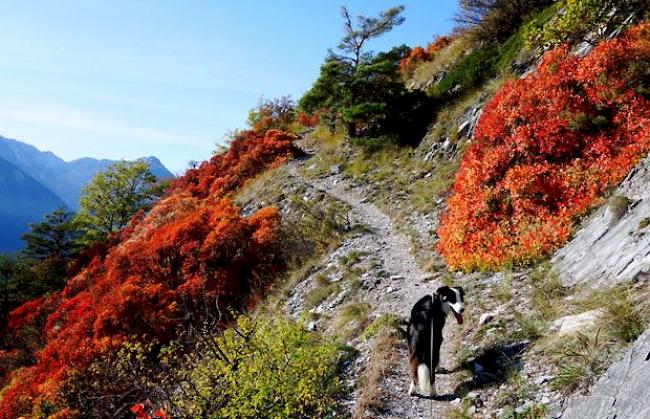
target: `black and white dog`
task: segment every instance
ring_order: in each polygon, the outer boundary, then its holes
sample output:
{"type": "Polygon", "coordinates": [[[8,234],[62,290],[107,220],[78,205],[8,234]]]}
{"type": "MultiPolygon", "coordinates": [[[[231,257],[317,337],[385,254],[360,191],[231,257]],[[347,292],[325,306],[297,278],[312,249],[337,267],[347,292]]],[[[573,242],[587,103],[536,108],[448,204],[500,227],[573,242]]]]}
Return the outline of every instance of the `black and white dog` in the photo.
{"type": "Polygon", "coordinates": [[[409,359],[411,382],[408,394],[412,396],[417,394],[427,397],[435,397],[435,369],[439,362],[440,349],[443,339],[442,333],[447,315],[452,311],[459,325],[463,323],[464,299],[464,293],[461,287],[449,287],[440,287],[433,295],[428,295],[420,299],[413,307],[407,329],[407,337],[410,355],[409,359]]]}

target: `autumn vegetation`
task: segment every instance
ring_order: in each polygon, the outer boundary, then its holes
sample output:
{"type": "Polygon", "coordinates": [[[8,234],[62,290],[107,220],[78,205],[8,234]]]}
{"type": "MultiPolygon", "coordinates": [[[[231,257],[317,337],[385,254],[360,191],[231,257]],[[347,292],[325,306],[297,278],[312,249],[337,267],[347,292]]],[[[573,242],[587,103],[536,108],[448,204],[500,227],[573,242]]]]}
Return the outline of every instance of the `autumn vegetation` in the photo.
{"type": "Polygon", "coordinates": [[[439,232],[440,238],[438,249],[452,267],[458,269],[499,268],[505,265],[530,262],[550,253],[566,241],[577,218],[588,211],[609,190],[624,178],[629,171],[650,149],[650,111],[647,88],[650,57],[650,24],[644,23],[630,30],[623,37],[600,43],[585,59],[570,55],[567,46],[546,53],[537,72],[522,79],[508,82],[487,105],[476,129],[472,144],[463,157],[439,232]]]}
{"type": "Polygon", "coordinates": [[[69,280],[65,288],[27,303],[10,313],[4,335],[9,345],[0,352],[0,382],[4,388],[0,394],[0,418],[13,418],[23,415],[46,416],[59,412],[60,417],[74,416],[87,407],[65,397],[63,390],[71,392],[69,379],[85,372],[96,360],[114,357],[127,341],[155,341],[162,344],[174,339],[178,329],[199,323],[211,315],[211,311],[244,308],[253,304],[262,296],[272,280],[284,267],[276,247],[279,214],[275,208],[265,208],[247,217],[242,217],[227,195],[264,169],[277,165],[294,155],[293,135],[270,129],[263,134],[251,130],[237,133],[226,150],[174,182],[167,196],[154,205],[149,214],[138,213],[120,233],[118,243],[93,257],[85,268],[69,280]]]}
{"type": "Polygon", "coordinates": [[[399,73],[406,79],[410,78],[418,65],[424,62],[430,61],[435,55],[439,51],[450,44],[453,38],[446,36],[441,36],[429,44],[425,48],[418,46],[413,48],[399,61],[399,73]]]}
{"type": "MultiPolygon", "coordinates": [[[[0,277],[5,291],[0,314],[0,419],[104,417],[136,418],[205,417],[289,417],[304,418],[337,416],[337,398],[343,390],[338,367],[350,354],[342,346],[273,311],[268,318],[255,317],[255,311],[291,267],[307,270],[304,259],[331,245],[330,231],[347,232],[351,224],[343,204],[304,201],[299,194],[284,215],[273,205],[246,212],[233,203],[239,193],[258,180],[269,189],[279,166],[301,153],[294,141],[314,130],[336,138],[326,149],[344,148],[343,172],[355,179],[384,184],[401,169],[404,189],[415,188],[421,207],[431,212],[447,198],[438,233],[437,249],[453,270],[501,269],[540,260],[564,244],[578,220],[600,203],[650,149],[650,23],[640,23],[613,40],[593,39],[590,30],[607,19],[597,1],[566,0],[553,6],[549,0],[461,0],[455,34],[438,37],[426,47],[399,46],[378,54],[367,49],[368,42],[403,24],[403,6],[391,8],[375,17],[354,17],[343,7],[344,36],[335,50],[329,53],[313,86],[296,102],[288,96],[261,100],[248,114],[249,129],[231,133],[228,143],[202,164],[192,164],[184,175],[162,186],[143,165],[122,163],[96,178],[85,190],[79,215],[59,209],[31,227],[25,252],[18,257],[0,257],[0,277]],[[435,136],[459,143],[456,160],[426,162],[428,174],[411,169],[417,146],[433,125],[446,128],[435,136]],[[467,110],[461,104],[497,77],[494,89],[479,91],[488,99],[472,138],[461,138],[453,117],[467,110]],[[513,77],[512,64],[523,48],[548,47],[536,71],[522,78],[513,77]],[[571,46],[581,42],[597,46],[584,58],[571,54],[571,46]],[[421,89],[412,87],[423,72],[431,82],[421,89]],[[374,179],[366,173],[383,165],[385,173],[374,179]]],[[[386,370],[380,350],[394,346],[396,337],[384,331],[399,320],[381,316],[361,338],[377,340],[361,404],[373,405],[386,370]]]]}
{"type": "Polygon", "coordinates": [[[355,20],[346,8],[342,8],[344,27],[344,36],[337,47],[336,52],[331,50],[321,68],[319,77],[298,102],[298,107],[309,114],[318,113],[319,122],[334,132],[340,126],[354,142],[369,149],[377,149],[391,144],[414,145],[420,141],[431,121],[433,102],[424,92],[407,90],[400,74],[400,62],[411,50],[405,45],[395,47],[385,52],[374,53],[367,49],[368,42],[386,33],[404,22],[403,11],[401,6],[388,9],[376,17],[358,16],[355,20]]]}

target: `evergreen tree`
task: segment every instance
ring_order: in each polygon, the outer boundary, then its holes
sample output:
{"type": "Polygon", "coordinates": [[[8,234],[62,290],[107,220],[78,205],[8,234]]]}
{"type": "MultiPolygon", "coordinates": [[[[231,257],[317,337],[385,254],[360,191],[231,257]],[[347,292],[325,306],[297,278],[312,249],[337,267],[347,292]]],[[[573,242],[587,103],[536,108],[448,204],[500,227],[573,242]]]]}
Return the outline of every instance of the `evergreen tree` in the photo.
{"type": "Polygon", "coordinates": [[[22,235],[22,239],[26,242],[26,247],[24,253],[27,257],[39,260],[54,258],[67,262],[74,256],[79,249],[79,245],[80,231],[75,220],[75,214],[62,208],[60,208],[46,215],[43,222],[30,224],[31,231],[22,235]]]}
{"type": "Polygon", "coordinates": [[[356,16],[357,23],[356,27],[351,16],[346,6],[341,8],[341,13],[344,20],[344,26],[345,34],[338,46],[339,51],[340,49],[345,55],[336,56],[340,60],[347,60],[351,62],[354,69],[370,58],[370,54],[365,52],[364,48],[367,42],[372,39],[380,36],[390,31],[395,27],[404,23],[405,19],[401,14],[404,10],[404,6],[397,6],[388,9],[380,13],[379,17],[374,17],[356,16]]]}

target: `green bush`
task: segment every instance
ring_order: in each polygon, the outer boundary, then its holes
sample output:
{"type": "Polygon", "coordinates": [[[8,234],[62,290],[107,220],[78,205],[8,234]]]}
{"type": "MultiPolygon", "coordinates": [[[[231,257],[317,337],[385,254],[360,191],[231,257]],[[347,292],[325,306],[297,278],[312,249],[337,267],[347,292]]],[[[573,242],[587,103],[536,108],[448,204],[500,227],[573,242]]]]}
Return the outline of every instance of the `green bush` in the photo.
{"type": "Polygon", "coordinates": [[[398,69],[399,61],[409,51],[405,45],[368,57],[356,66],[333,55],[322,65],[319,78],[299,101],[299,108],[309,113],[319,112],[322,122],[333,126],[340,124],[345,127],[346,131],[358,144],[377,149],[386,143],[417,144],[425,133],[433,112],[433,103],[424,93],[417,91],[408,91],[402,81],[398,69]]]}
{"type": "Polygon", "coordinates": [[[443,99],[456,96],[461,92],[466,92],[493,77],[497,74],[497,65],[499,61],[499,47],[493,44],[482,47],[471,52],[460,60],[457,64],[450,68],[441,81],[430,88],[428,93],[433,97],[439,99],[443,99]],[[453,91],[457,85],[460,85],[460,90],[453,91]]]}
{"type": "Polygon", "coordinates": [[[231,328],[215,339],[215,347],[220,351],[199,361],[191,371],[181,373],[183,380],[174,403],[183,412],[185,417],[254,418],[315,418],[331,416],[336,404],[334,399],[341,390],[341,385],[337,374],[339,362],[343,354],[341,348],[313,333],[307,331],[297,324],[285,319],[254,319],[244,316],[238,319],[235,328],[231,328]]]}
{"type": "Polygon", "coordinates": [[[556,12],[556,6],[552,5],[534,14],[515,32],[502,42],[498,43],[488,43],[459,59],[455,65],[451,66],[448,72],[438,84],[431,87],[428,92],[433,98],[446,99],[457,97],[461,94],[468,92],[501,73],[507,73],[511,64],[515,61],[521,52],[527,45],[531,27],[542,27],[556,12]],[[455,91],[451,91],[459,84],[461,89],[455,91]]]}
{"type": "Polygon", "coordinates": [[[459,0],[459,7],[460,11],[454,18],[460,28],[468,29],[467,33],[471,40],[476,44],[483,42],[504,41],[532,14],[545,7],[554,0],[509,0],[505,1],[493,0],[459,0]]]}

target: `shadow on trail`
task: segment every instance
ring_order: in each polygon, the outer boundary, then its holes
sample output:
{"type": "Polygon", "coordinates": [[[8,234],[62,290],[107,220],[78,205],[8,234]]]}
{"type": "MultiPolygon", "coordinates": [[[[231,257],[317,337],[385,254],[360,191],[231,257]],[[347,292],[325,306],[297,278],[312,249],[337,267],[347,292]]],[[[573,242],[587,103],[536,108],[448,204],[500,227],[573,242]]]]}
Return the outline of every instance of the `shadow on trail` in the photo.
{"type": "Polygon", "coordinates": [[[503,383],[513,371],[521,371],[523,367],[523,363],[522,356],[529,343],[521,342],[498,345],[484,349],[482,353],[462,365],[459,369],[466,369],[472,372],[472,378],[460,383],[454,391],[458,398],[466,395],[470,391],[503,383]]]}

